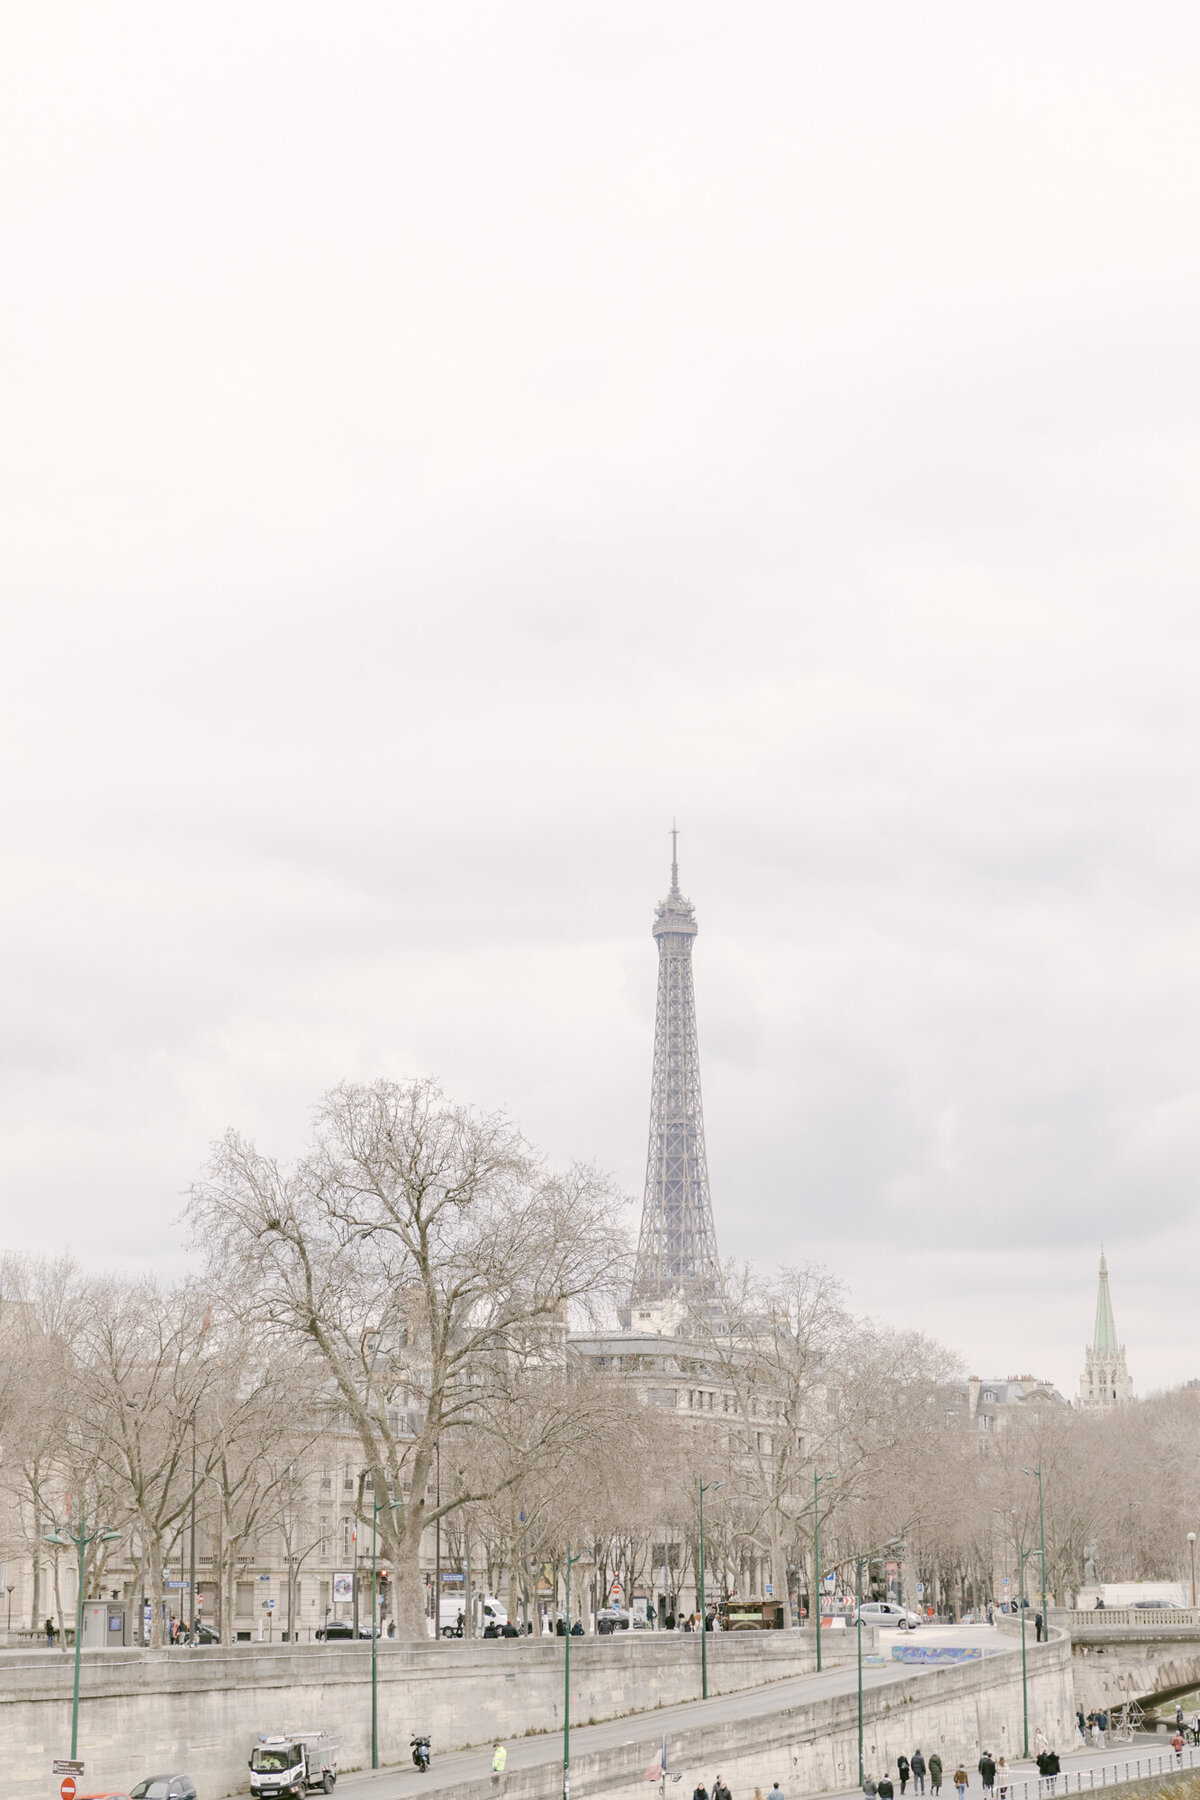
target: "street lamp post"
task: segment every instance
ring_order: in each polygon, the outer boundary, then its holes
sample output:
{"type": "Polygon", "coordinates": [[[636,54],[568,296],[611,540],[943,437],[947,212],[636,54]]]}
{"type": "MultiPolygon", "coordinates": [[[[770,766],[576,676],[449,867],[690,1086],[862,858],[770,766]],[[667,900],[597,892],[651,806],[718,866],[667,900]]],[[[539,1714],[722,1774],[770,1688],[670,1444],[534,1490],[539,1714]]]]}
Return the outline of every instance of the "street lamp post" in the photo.
{"type": "Polygon", "coordinates": [[[1039,1515],[1041,1574],[1041,1612],[1043,1635],[1048,1641],[1049,1629],[1047,1602],[1044,1514],[1044,1503],[1042,1471],[1039,1463],[1035,1469],[1022,1469],[1024,1473],[1036,1477],[1039,1491],[1039,1515]]]}
{"type": "MultiPolygon", "coordinates": [[[[381,1508],[377,1493],[373,1491],[372,1585],[371,1688],[371,1730],[372,1768],[376,1770],[379,1766],[378,1737],[377,1651],[378,1641],[378,1597],[377,1564],[378,1519],[381,1508]]],[[[403,1500],[384,1502],[388,1510],[397,1510],[404,1505],[403,1500]]]]}
{"type": "Polygon", "coordinates": [[[812,1605],[816,1635],[816,1664],[818,1673],[822,1668],[821,1615],[820,1609],[821,1577],[819,1547],[819,1516],[818,1493],[820,1480],[833,1480],[833,1474],[820,1475],[814,1468],[814,1564],[812,1605]]]}
{"type": "Polygon", "coordinates": [[[861,1789],[865,1777],[864,1754],[864,1703],[862,1649],[862,1572],[865,1565],[873,1561],[885,1551],[893,1549],[902,1544],[903,1539],[888,1540],[879,1550],[856,1555],[856,1610],[857,1666],[858,1734],[859,1785],[861,1789]]]}
{"type": "Polygon", "coordinates": [[[192,1645],[196,1643],[196,1410],[194,1406],[191,1419],[191,1484],[189,1549],[189,1632],[192,1645]]]}
{"type": "Polygon", "coordinates": [[[700,1557],[699,1565],[700,1585],[700,1629],[702,1649],[702,1699],[708,1696],[706,1607],[705,1590],[705,1542],[703,1500],[705,1492],[719,1488],[724,1484],[720,1482],[705,1483],[701,1477],[699,1481],[700,1557]]]}
{"type": "Polygon", "coordinates": [[[1195,1531],[1188,1531],[1187,1540],[1189,1545],[1191,1564],[1191,1581],[1190,1585],[1191,1593],[1191,1607],[1194,1613],[1196,1606],[1196,1579],[1195,1556],[1196,1535],[1195,1531]]]}
{"type": "Polygon", "coordinates": [[[563,1780],[562,1787],[563,1800],[570,1800],[570,1673],[571,1621],[571,1569],[581,1558],[582,1552],[573,1556],[568,1541],[566,1559],[566,1623],[564,1678],[563,1780]]]}
{"type": "MultiPolygon", "coordinates": [[[[1023,1550],[1019,1538],[1017,1544],[1019,1564],[1019,1597],[1021,1620],[1022,1683],[1023,1707],[1023,1754],[1026,1759],[1029,1755],[1029,1729],[1028,1706],[1026,1629],[1027,1607],[1025,1589],[1025,1565],[1028,1559],[1043,1554],[1036,1549],[1023,1550]]],[[[1044,1560],[1043,1556],[1043,1581],[1044,1577],[1044,1560]]]]}
{"type": "Polygon", "coordinates": [[[86,1553],[93,1541],[107,1542],[119,1540],[121,1533],[101,1526],[89,1534],[86,1529],[86,1518],[81,1513],[77,1532],[59,1531],[45,1535],[45,1541],[58,1547],[74,1546],[77,1552],[78,1562],[71,1747],[71,1761],[77,1756],[84,1585],[86,1568],[86,1553]]]}

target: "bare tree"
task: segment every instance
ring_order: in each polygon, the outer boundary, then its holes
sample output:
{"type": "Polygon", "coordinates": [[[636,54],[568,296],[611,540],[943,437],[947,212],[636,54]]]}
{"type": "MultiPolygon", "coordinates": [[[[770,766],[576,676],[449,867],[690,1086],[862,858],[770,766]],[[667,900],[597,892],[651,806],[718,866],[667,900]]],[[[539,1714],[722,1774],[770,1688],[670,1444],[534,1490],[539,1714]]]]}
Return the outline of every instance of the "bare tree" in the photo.
{"type": "Polygon", "coordinates": [[[390,1497],[380,1516],[381,1537],[395,1572],[397,1623],[402,1636],[422,1637],[424,1603],[418,1563],[422,1534],[434,1518],[482,1496],[455,1492],[430,1505],[429,1493],[437,1444],[445,1432],[483,1429],[497,1386],[508,1383],[512,1366],[562,1357],[567,1304],[602,1299],[625,1264],[628,1249],[617,1219],[619,1197],[609,1181],[587,1166],[554,1174],[536,1157],[509,1120],[453,1106],[431,1082],[381,1083],[339,1087],[319,1105],[311,1151],[287,1170],[232,1132],[217,1149],[206,1181],[194,1188],[189,1211],[216,1280],[232,1276],[245,1312],[296,1346],[309,1345],[319,1354],[345,1418],[358,1436],[375,1494],[390,1497]]]}

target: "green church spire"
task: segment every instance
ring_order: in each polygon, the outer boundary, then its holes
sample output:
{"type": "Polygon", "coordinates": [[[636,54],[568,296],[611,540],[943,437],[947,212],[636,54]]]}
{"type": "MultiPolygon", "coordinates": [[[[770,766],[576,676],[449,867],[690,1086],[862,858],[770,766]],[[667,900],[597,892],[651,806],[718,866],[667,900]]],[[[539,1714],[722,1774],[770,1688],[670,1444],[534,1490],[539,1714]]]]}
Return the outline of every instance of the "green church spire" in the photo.
{"type": "Polygon", "coordinates": [[[1095,1321],[1093,1353],[1096,1358],[1105,1360],[1116,1359],[1119,1354],[1119,1349],[1109,1287],[1106,1259],[1102,1247],[1099,1268],[1099,1285],[1095,1321]]]}

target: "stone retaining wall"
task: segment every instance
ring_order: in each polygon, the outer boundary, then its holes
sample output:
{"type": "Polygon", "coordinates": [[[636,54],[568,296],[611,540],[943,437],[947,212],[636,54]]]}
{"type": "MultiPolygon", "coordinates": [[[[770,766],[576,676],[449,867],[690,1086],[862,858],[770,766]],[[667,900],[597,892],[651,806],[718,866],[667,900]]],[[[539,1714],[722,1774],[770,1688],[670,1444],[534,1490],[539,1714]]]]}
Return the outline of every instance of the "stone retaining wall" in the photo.
{"type": "MultiPolygon", "coordinates": [[[[338,1731],[344,1769],[370,1764],[370,1642],[329,1645],[211,1647],[83,1652],[79,1749],[87,1769],[80,1793],[127,1786],[155,1770],[180,1769],[191,1774],[204,1800],[245,1788],[250,1747],[259,1732],[323,1726],[338,1731]]],[[[381,1758],[394,1763],[407,1754],[408,1733],[417,1725],[431,1732],[440,1751],[562,1727],[563,1643],[556,1639],[379,1644],[378,1683],[381,1758]]],[[[697,1698],[700,1690],[700,1638],[691,1634],[631,1633],[572,1641],[572,1719],[580,1725],[697,1698]]],[[[52,1759],[69,1754],[73,1656],[45,1651],[0,1655],[0,1734],[3,1800],[48,1800],[58,1792],[49,1775],[52,1759]]],[[[709,1634],[710,1693],[729,1693],[814,1670],[816,1645],[809,1630],[774,1633],[709,1634]]],[[[827,1665],[854,1656],[854,1634],[835,1633],[822,1641],[827,1665]]]]}

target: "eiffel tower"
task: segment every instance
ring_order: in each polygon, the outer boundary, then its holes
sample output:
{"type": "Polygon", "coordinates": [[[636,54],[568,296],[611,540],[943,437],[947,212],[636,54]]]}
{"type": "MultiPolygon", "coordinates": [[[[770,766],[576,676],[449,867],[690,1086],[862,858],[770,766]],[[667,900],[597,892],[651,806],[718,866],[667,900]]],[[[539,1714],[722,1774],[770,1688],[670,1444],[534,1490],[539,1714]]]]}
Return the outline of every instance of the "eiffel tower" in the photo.
{"type": "Polygon", "coordinates": [[[708,1309],[719,1301],[720,1280],[706,1160],[692,969],[692,945],[698,929],[693,904],[680,893],[678,872],[676,828],[672,828],[671,891],[657,909],[652,932],[658,944],[659,966],[647,1173],[638,1250],[630,1305],[654,1303],[677,1294],[693,1309],[708,1309]]]}

